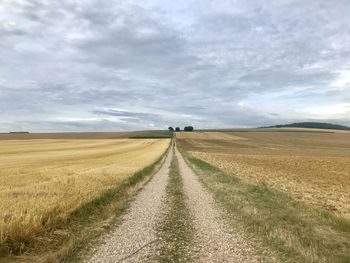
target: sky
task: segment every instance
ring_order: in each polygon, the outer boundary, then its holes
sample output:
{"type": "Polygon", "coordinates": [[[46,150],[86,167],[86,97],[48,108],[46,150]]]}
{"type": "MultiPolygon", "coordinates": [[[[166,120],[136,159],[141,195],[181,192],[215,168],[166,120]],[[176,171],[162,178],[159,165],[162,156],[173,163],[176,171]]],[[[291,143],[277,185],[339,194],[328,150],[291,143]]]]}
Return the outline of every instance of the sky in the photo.
{"type": "Polygon", "coordinates": [[[220,128],[253,127],[301,121],[322,121],[350,125],[350,0],[219,0],[179,0],[175,1],[159,0],[0,0],[0,131],[111,131],[157,129],[165,129],[169,126],[179,126],[192,125],[196,128],[220,128]]]}

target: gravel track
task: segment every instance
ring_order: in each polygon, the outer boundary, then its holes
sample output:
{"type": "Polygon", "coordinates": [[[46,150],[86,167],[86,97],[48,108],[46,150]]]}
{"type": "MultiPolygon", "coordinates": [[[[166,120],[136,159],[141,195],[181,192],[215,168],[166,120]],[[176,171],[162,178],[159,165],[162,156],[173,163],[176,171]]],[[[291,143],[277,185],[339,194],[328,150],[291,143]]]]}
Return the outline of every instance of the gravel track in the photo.
{"type": "MultiPolygon", "coordinates": [[[[129,262],[156,262],[160,250],[162,246],[161,241],[157,237],[157,228],[165,219],[165,214],[168,210],[166,206],[166,188],[168,181],[170,164],[173,157],[173,152],[171,149],[161,168],[138,194],[127,212],[123,217],[122,223],[112,231],[102,238],[101,243],[89,253],[90,257],[83,262],[93,263],[102,262],[106,263],[129,262]]],[[[175,147],[175,154],[178,159],[179,169],[182,176],[187,206],[190,212],[194,231],[194,236],[193,245],[189,248],[194,262],[261,262],[245,237],[242,233],[238,231],[234,232],[233,228],[226,224],[223,213],[218,207],[210,193],[204,187],[175,147]]]]}
{"type": "Polygon", "coordinates": [[[101,262],[107,263],[114,262],[152,262],[157,250],[158,243],[156,230],[158,223],[164,218],[166,188],[169,172],[169,167],[173,156],[173,152],[171,149],[161,168],[138,194],[135,199],[130,208],[123,218],[122,223],[114,230],[109,233],[102,239],[101,244],[91,251],[91,257],[84,262],[94,263],[101,262]]]}
{"type": "Polygon", "coordinates": [[[185,193],[187,198],[187,203],[193,220],[193,224],[195,231],[194,243],[192,249],[193,258],[195,262],[261,262],[255,254],[254,250],[250,247],[249,243],[242,233],[233,231],[232,227],[228,226],[224,219],[223,212],[219,209],[210,193],[206,190],[192,170],[185,161],[176,148],[175,153],[178,159],[180,172],[182,174],[185,193]]]}

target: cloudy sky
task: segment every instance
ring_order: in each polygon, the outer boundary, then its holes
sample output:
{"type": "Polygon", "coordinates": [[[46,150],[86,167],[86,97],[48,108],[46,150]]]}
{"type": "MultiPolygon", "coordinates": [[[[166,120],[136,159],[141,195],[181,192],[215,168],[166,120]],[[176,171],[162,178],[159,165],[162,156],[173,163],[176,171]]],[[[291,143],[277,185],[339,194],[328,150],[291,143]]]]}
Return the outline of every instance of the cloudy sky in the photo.
{"type": "Polygon", "coordinates": [[[226,127],[249,127],[309,120],[318,121],[323,120],[350,125],[350,0],[276,0],[272,1],[256,0],[179,0],[175,1],[155,0],[0,0],[0,131],[90,131],[154,129],[191,124],[201,128],[226,127]]]}

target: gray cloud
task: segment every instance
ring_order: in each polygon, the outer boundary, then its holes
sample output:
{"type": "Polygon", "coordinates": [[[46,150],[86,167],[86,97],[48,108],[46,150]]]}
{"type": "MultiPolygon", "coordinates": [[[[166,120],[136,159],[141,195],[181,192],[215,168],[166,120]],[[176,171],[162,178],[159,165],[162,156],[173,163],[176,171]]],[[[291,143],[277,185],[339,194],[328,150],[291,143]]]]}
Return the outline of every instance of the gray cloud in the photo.
{"type": "Polygon", "coordinates": [[[350,5],[347,0],[319,1],[286,0],[266,2],[257,0],[245,1],[179,1],[168,3],[156,0],[144,1],[77,1],[5,0],[0,3],[0,131],[24,130],[43,131],[76,130],[119,130],[165,128],[169,125],[181,126],[191,124],[202,128],[217,127],[261,126],[281,122],[323,119],[350,125],[348,107],[350,103],[350,23],[346,16],[350,11],[350,5]]]}
{"type": "Polygon", "coordinates": [[[151,113],[133,112],[122,110],[110,109],[106,109],[108,110],[96,110],[91,113],[93,113],[99,115],[103,115],[116,116],[121,118],[119,119],[153,119],[161,117],[159,116],[161,115],[151,113]]]}

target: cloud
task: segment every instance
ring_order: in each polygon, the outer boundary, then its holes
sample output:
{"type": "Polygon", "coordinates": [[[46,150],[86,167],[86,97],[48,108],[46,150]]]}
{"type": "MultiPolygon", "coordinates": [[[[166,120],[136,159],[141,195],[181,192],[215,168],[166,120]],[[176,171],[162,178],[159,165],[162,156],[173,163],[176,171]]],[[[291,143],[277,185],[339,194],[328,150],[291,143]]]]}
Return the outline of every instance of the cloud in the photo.
{"type": "Polygon", "coordinates": [[[162,117],[158,114],[149,113],[137,112],[132,112],[123,110],[111,109],[107,109],[103,110],[96,110],[91,113],[98,115],[102,115],[115,116],[122,120],[131,120],[129,119],[136,120],[143,120],[141,119],[153,120],[162,117]]]}
{"type": "Polygon", "coordinates": [[[267,2],[258,0],[250,1],[179,1],[168,3],[156,0],[142,1],[103,1],[91,0],[81,1],[5,0],[0,3],[0,131],[23,129],[34,131],[85,130],[122,130],[156,128],[165,128],[169,125],[182,126],[191,124],[198,127],[251,127],[291,121],[317,119],[335,120],[350,125],[348,111],[327,111],[349,102],[350,94],[349,80],[350,64],[350,22],[346,19],[350,6],[346,0],[320,1],[287,0],[267,2]]]}

